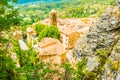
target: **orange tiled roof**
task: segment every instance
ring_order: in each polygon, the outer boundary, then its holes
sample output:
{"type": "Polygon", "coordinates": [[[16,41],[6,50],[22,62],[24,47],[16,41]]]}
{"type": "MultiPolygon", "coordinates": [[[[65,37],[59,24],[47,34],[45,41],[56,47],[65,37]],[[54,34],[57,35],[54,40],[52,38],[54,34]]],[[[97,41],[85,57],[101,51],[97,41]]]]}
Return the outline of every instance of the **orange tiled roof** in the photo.
{"type": "Polygon", "coordinates": [[[38,43],[38,46],[41,47],[40,55],[42,56],[43,55],[56,55],[54,54],[59,55],[60,55],[66,52],[65,48],[64,47],[60,41],[56,39],[52,38],[45,38],[41,40],[42,41],[38,43]]]}
{"type": "Polygon", "coordinates": [[[25,30],[29,33],[35,32],[33,27],[29,27],[25,30]]]}
{"type": "MultiPolygon", "coordinates": [[[[65,34],[68,35],[72,33],[73,31],[74,33],[73,28],[76,26],[81,27],[82,28],[87,26],[88,27],[89,27],[94,23],[96,22],[98,18],[65,18],[67,19],[58,18],[57,21],[57,26],[60,32],[65,34]]],[[[44,24],[50,25],[50,19],[46,19],[42,21],[40,22],[44,24]]]]}

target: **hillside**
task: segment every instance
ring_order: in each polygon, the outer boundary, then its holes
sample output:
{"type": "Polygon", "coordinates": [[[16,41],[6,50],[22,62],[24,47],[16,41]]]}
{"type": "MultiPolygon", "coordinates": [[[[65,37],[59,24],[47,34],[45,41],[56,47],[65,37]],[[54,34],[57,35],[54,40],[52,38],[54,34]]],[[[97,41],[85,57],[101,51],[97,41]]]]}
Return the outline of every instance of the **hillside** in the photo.
{"type": "Polygon", "coordinates": [[[40,1],[47,2],[51,2],[62,1],[60,0],[18,0],[18,2],[16,3],[21,4],[33,2],[40,1]]]}
{"type": "Polygon", "coordinates": [[[18,0],[18,4],[22,4],[32,2],[39,1],[37,0],[18,0]]]}
{"type": "Polygon", "coordinates": [[[61,18],[76,18],[91,17],[99,17],[104,11],[107,7],[109,5],[110,5],[114,4],[114,0],[105,0],[107,1],[101,0],[74,0],[76,1],[70,0],[64,0],[60,1],[52,3],[47,3],[47,2],[42,4],[38,2],[36,3],[32,3],[24,5],[17,6],[15,7],[19,10],[20,14],[20,17],[23,18],[24,22],[25,23],[21,23],[24,25],[29,24],[31,24],[40,20],[42,20],[49,17],[49,12],[53,9],[55,9],[58,13],[58,17],[61,18]]]}

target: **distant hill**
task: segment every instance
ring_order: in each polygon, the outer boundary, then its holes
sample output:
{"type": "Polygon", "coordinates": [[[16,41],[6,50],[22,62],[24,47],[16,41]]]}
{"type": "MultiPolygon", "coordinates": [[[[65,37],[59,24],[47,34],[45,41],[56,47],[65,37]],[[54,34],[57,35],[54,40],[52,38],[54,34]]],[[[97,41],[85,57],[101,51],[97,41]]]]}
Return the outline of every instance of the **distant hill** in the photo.
{"type": "Polygon", "coordinates": [[[42,1],[49,2],[47,1],[53,2],[60,1],[62,0],[18,0],[18,4],[28,3],[31,2],[42,1]]]}
{"type": "Polygon", "coordinates": [[[49,12],[53,9],[55,9],[56,10],[58,14],[57,14],[59,18],[83,18],[87,17],[85,18],[92,17],[99,17],[109,5],[113,5],[115,1],[113,0],[39,0],[41,1],[36,0],[19,0],[19,2],[22,1],[27,1],[32,2],[34,1],[34,3],[30,3],[21,5],[22,4],[18,5],[17,4],[17,9],[20,13],[20,18],[25,21],[22,22],[23,26],[24,25],[32,24],[39,21],[44,19],[49,18],[49,12]]]}
{"type": "Polygon", "coordinates": [[[18,2],[19,4],[32,2],[39,1],[37,0],[18,0],[18,2]]]}

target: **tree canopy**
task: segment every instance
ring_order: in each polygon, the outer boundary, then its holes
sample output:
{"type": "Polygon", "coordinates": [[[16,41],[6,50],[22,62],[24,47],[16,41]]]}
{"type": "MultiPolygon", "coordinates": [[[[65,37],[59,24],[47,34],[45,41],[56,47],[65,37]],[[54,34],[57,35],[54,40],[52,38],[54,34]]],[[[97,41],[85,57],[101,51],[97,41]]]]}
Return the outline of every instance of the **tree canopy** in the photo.
{"type": "Polygon", "coordinates": [[[8,43],[10,39],[8,38],[11,38],[7,36],[9,35],[7,34],[10,29],[10,27],[15,25],[19,25],[19,21],[17,9],[16,11],[9,3],[10,1],[14,3],[18,1],[16,0],[0,0],[0,79],[7,79],[11,80],[12,78],[13,75],[14,77],[14,70],[13,70],[15,66],[12,59],[11,60],[10,54],[8,49],[10,46],[8,43]]]}
{"type": "Polygon", "coordinates": [[[39,42],[42,38],[46,37],[50,37],[58,39],[60,39],[60,33],[57,27],[52,25],[53,26],[46,27],[43,29],[41,31],[38,36],[38,40],[39,42]]]}

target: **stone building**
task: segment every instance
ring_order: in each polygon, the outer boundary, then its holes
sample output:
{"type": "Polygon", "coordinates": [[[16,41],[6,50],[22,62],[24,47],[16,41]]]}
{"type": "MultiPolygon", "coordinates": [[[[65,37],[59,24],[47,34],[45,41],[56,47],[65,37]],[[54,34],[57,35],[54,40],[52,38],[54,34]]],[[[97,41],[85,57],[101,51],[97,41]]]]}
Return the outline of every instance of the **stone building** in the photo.
{"type": "Polygon", "coordinates": [[[54,25],[57,26],[57,12],[53,9],[50,13],[50,25],[54,25]]]}
{"type": "Polygon", "coordinates": [[[47,62],[55,64],[59,64],[67,62],[66,61],[66,51],[64,47],[60,41],[56,39],[52,38],[45,38],[41,40],[42,41],[38,43],[38,46],[40,50],[40,52],[38,56],[39,56],[40,61],[47,62]]]}
{"type": "Polygon", "coordinates": [[[62,27],[59,28],[60,34],[60,40],[61,40],[63,44],[66,49],[70,49],[73,48],[80,36],[80,33],[76,31],[73,31],[69,28],[60,26],[62,27]]]}
{"type": "Polygon", "coordinates": [[[27,33],[27,40],[28,44],[31,44],[33,46],[35,39],[36,33],[33,27],[28,27],[26,31],[27,33]]]}
{"type": "Polygon", "coordinates": [[[22,50],[28,50],[28,46],[27,48],[25,41],[24,43],[23,38],[22,31],[16,31],[14,32],[13,33],[13,37],[17,39],[20,47],[22,50]]]}
{"type": "Polygon", "coordinates": [[[19,40],[23,39],[22,31],[17,31],[13,32],[13,37],[19,40]]]}
{"type": "Polygon", "coordinates": [[[63,19],[61,18],[57,19],[57,12],[54,10],[53,9],[50,13],[50,19],[46,19],[42,21],[41,22],[41,23],[49,25],[56,25],[58,29],[60,32],[60,37],[61,41],[66,49],[70,49],[74,47],[75,46],[77,41],[79,38],[80,37],[84,36],[84,34],[86,34],[89,30],[90,26],[94,24],[97,20],[97,18],[79,18],[77,19],[73,18],[69,18],[63,19]]]}

